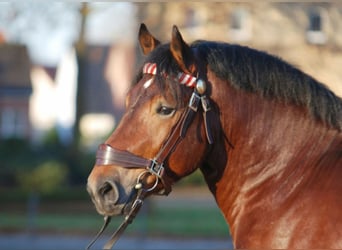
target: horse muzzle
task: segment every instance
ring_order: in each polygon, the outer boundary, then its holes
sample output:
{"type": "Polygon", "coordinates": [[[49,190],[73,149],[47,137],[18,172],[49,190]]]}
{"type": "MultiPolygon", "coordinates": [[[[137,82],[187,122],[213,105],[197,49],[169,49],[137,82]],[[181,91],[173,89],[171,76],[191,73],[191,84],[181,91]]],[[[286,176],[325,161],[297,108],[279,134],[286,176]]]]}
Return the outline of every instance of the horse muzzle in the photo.
{"type": "Polygon", "coordinates": [[[114,180],[106,178],[98,178],[95,180],[90,177],[88,180],[87,190],[99,214],[106,216],[110,216],[119,215],[123,213],[123,209],[125,205],[122,201],[124,195],[120,190],[119,186],[114,180]]]}

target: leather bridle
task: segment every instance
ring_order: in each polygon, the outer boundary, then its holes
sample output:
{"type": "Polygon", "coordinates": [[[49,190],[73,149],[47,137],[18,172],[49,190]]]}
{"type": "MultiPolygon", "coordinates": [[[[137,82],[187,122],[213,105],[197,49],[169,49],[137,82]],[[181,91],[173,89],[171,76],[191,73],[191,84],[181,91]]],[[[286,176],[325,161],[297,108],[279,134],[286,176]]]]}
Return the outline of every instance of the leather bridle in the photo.
{"type": "MultiPolygon", "coordinates": [[[[116,149],[107,144],[103,144],[99,145],[96,156],[96,165],[116,165],[120,167],[132,169],[146,169],[138,176],[136,185],[132,190],[130,197],[125,206],[130,202],[133,195],[135,198],[124,221],[104,247],[104,249],[111,249],[124,230],[132,221],[138,212],[147,193],[153,191],[157,186],[160,180],[162,184],[163,188],[159,194],[164,195],[168,195],[171,191],[171,181],[164,166],[167,159],[175,149],[181,140],[185,137],[186,133],[192,122],[198,110],[202,107],[206,136],[209,144],[213,143],[212,131],[211,131],[207,112],[211,110],[210,106],[210,102],[206,94],[206,84],[203,80],[181,72],[178,77],[178,81],[182,84],[194,88],[194,90],[190,98],[188,105],[163,145],[157,154],[153,159],[147,159],[129,152],[116,149]],[[144,189],[141,181],[144,175],[151,175],[155,176],[156,181],[152,188],[144,189]]],[[[110,222],[110,217],[106,216],[105,221],[103,226],[93,241],[88,245],[87,249],[89,249],[102,233],[110,222]]],[[[156,64],[146,64],[142,73],[156,75],[156,64]]]]}

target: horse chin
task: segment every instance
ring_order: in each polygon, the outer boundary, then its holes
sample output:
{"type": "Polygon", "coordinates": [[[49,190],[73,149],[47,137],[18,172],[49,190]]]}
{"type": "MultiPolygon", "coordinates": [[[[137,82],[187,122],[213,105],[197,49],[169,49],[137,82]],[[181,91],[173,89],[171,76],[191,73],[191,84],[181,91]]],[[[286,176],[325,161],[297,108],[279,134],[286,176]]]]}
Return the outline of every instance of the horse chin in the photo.
{"type": "Polygon", "coordinates": [[[105,209],[97,206],[95,206],[97,211],[100,215],[107,216],[116,216],[123,215],[124,213],[125,208],[126,204],[114,204],[112,205],[107,205],[105,209]]]}

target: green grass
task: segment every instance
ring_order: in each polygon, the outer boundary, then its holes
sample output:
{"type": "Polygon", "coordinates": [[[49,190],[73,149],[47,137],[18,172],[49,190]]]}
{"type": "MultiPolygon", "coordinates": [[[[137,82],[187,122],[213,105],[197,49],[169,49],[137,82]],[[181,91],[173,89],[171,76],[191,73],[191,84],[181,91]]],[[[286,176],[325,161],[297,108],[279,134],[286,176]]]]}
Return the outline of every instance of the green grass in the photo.
{"type": "MultiPolygon", "coordinates": [[[[220,237],[227,237],[228,231],[226,224],[220,212],[212,208],[163,208],[153,207],[150,212],[144,212],[138,215],[131,225],[127,229],[126,234],[139,234],[143,232],[145,234],[158,236],[191,237],[201,237],[205,236],[220,237]]],[[[94,233],[99,229],[103,222],[102,216],[97,215],[95,211],[92,213],[77,213],[73,214],[67,213],[55,213],[42,212],[37,215],[33,222],[33,228],[37,230],[55,232],[63,232],[94,233]]],[[[0,230],[27,230],[30,224],[27,214],[8,211],[6,212],[0,211],[0,230]]],[[[114,217],[107,232],[112,232],[120,224],[123,219],[122,217],[114,217]]]]}
{"type": "Polygon", "coordinates": [[[177,208],[166,208],[155,210],[148,221],[148,226],[152,232],[167,232],[168,234],[192,236],[221,236],[223,237],[228,235],[228,231],[227,226],[222,216],[216,209],[210,208],[177,208]]]}
{"type": "MultiPolygon", "coordinates": [[[[24,231],[31,229],[42,231],[68,233],[74,232],[88,234],[95,234],[103,224],[103,218],[96,211],[84,187],[57,190],[50,194],[40,194],[39,201],[35,206],[38,206],[37,215],[30,219],[28,215],[29,199],[30,195],[27,191],[20,189],[0,189],[1,204],[0,209],[0,233],[6,231],[24,231]]],[[[125,235],[138,235],[142,234],[154,236],[187,237],[227,237],[229,233],[228,227],[219,209],[214,204],[204,205],[194,205],[191,200],[177,199],[173,201],[163,200],[150,200],[150,202],[145,202],[143,208],[133,222],[126,230],[125,235]]],[[[107,233],[112,233],[120,224],[123,220],[123,217],[113,217],[111,224],[107,230],[107,233]]]]}

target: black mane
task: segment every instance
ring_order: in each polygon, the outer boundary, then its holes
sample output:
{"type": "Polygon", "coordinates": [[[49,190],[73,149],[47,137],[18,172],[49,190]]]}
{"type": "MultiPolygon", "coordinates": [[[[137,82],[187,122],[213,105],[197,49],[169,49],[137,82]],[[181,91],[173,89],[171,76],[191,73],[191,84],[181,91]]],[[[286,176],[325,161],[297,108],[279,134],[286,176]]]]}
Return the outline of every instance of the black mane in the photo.
{"type": "MultiPolygon", "coordinates": [[[[235,88],[250,92],[258,93],[266,98],[274,98],[282,102],[291,103],[306,107],[313,116],[339,130],[342,131],[342,100],[338,97],[324,85],[291,65],[276,57],[247,47],[222,43],[203,41],[196,41],[191,45],[214,73],[220,78],[224,80],[228,80],[235,88]]],[[[147,58],[146,62],[156,62],[158,72],[166,72],[169,76],[181,71],[173,59],[169,48],[169,44],[164,44],[156,48],[147,58]]],[[[179,96],[180,88],[178,84],[174,84],[173,88],[173,92],[179,96]]],[[[159,79],[159,84],[166,82],[159,79]]]]}

